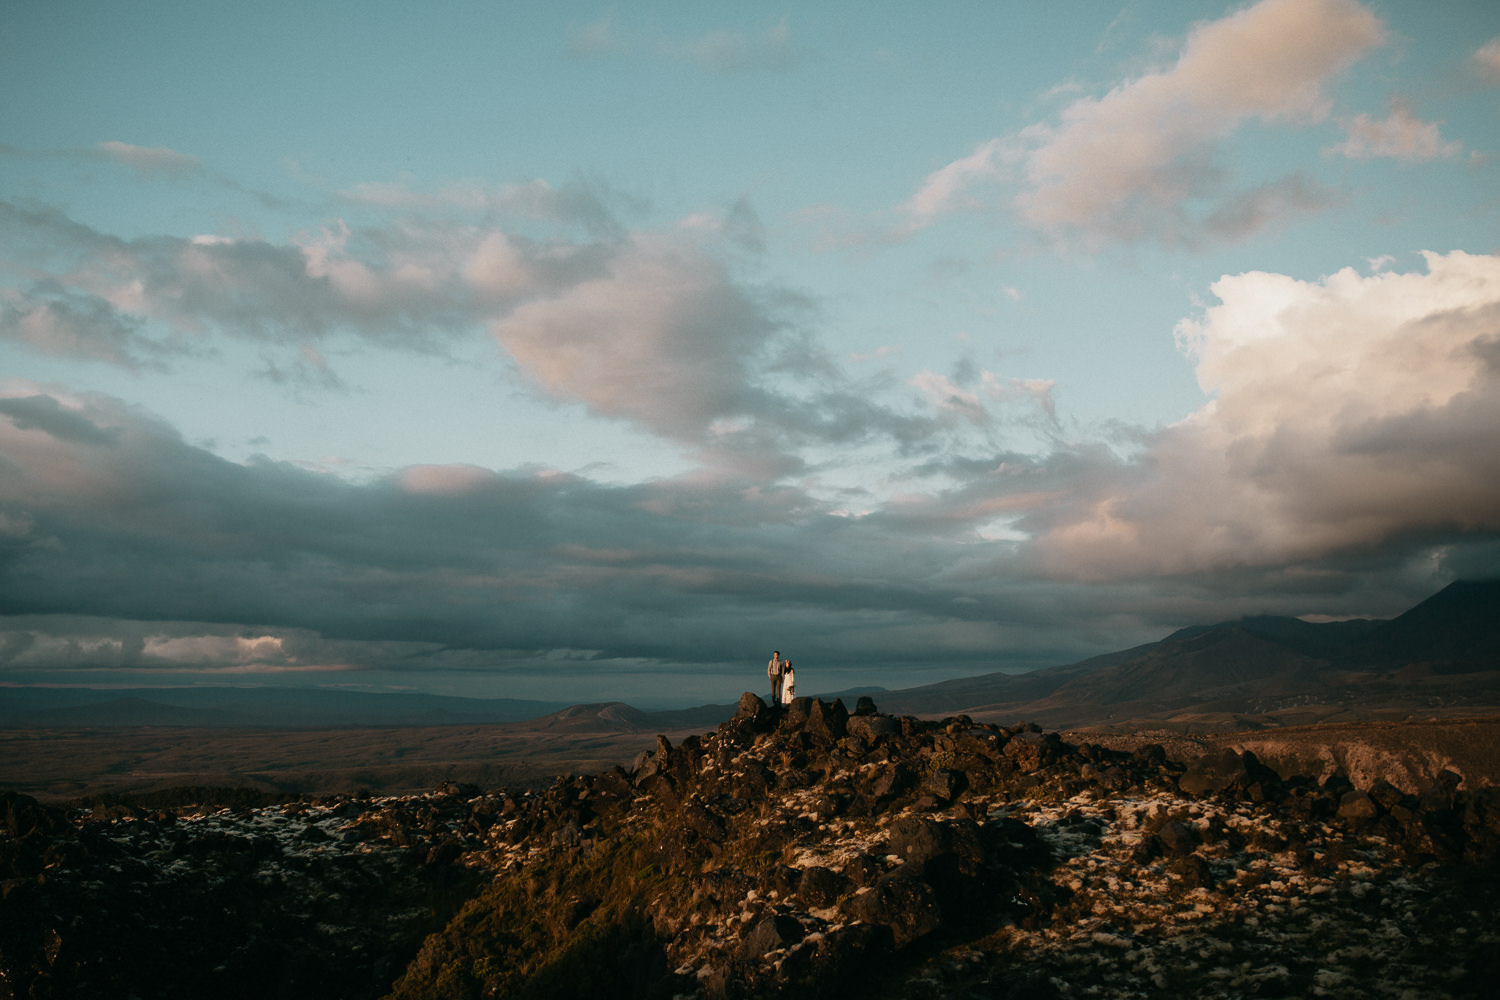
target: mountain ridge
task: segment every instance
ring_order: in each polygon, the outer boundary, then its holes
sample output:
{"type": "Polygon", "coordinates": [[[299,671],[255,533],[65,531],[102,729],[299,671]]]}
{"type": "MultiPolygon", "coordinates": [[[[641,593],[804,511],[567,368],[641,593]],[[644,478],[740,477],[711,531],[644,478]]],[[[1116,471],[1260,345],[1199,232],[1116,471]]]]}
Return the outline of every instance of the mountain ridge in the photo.
{"type": "MultiPolygon", "coordinates": [[[[1262,615],[1178,629],[1157,641],[1021,674],[995,672],[895,690],[861,687],[822,698],[874,693],[895,712],[923,716],[966,714],[1002,721],[1025,718],[1060,727],[1178,724],[1189,715],[1200,725],[1255,727],[1379,716],[1406,711],[1500,708],[1500,581],[1456,581],[1391,620],[1363,619],[1318,623],[1282,616],[1262,615]]],[[[674,731],[713,724],[733,707],[722,703],[651,712],[623,702],[579,703],[287,688],[210,688],[89,690],[70,688],[0,688],[0,727],[135,726],[272,727],[503,724],[561,733],[674,731]]]]}

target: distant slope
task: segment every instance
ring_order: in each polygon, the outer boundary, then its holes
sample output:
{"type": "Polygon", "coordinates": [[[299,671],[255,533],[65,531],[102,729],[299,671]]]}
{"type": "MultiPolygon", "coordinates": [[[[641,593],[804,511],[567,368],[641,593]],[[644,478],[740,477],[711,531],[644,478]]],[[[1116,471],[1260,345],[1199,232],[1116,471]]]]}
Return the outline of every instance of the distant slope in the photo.
{"type": "Polygon", "coordinates": [[[594,733],[634,733],[653,734],[695,729],[712,729],[735,712],[736,705],[707,705],[685,710],[645,712],[621,702],[602,703],[577,705],[516,726],[536,732],[585,734],[594,733]]]}
{"type": "Polygon", "coordinates": [[[189,709],[138,697],[124,697],[72,706],[36,710],[28,716],[27,725],[50,727],[189,726],[239,724],[239,718],[233,714],[209,709],[189,709]]]}
{"type": "Polygon", "coordinates": [[[991,674],[887,693],[879,701],[883,710],[922,715],[963,714],[991,720],[1030,721],[1056,727],[1105,726],[1124,728],[1166,725],[1229,728],[1374,718],[1427,717],[1500,708],[1500,582],[1457,582],[1395,619],[1313,623],[1291,618],[1264,616],[1179,630],[1161,641],[1067,665],[1020,675],[991,674]]]}
{"type": "MultiPolygon", "coordinates": [[[[1037,722],[1051,727],[1185,725],[1221,727],[1278,725],[1453,712],[1466,707],[1500,706],[1500,581],[1456,582],[1394,619],[1316,623],[1269,615],[1182,629],[1157,642],[1023,674],[993,673],[896,691],[871,690],[883,712],[929,716],[965,714],[984,719],[1037,722]]],[[[282,727],[471,725],[525,723],[530,732],[579,735],[672,732],[712,728],[735,711],[733,705],[707,705],[685,710],[649,713],[619,702],[572,705],[534,701],[280,688],[145,689],[94,691],[76,689],[0,688],[0,726],[261,726],[282,727]]]]}
{"type": "Polygon", "coordinates": [[[70,688],[0,688],[0,727],[140,725],[302,727],[340,725],[368,726],[507,723],[534,719],[566,707],[564,703],[505,699],[475,699],[413,693],[375,693],[286,688],[198,688],[97,690],[70,688]]]}
{"type": "Polygon", "coordinates": [[[1125,662],[1157,647],[1161,643],[1152,643],[1091,658],[1077,663],[1046,668],[1019,674],[999,672],[972,677],[954,679],[920,687],[890,691],[874,697],[881,711],[916,715],[973,713],[994,704],[1021,704],[1045,698],[1072,679],[1125,662]]]}
{"type": "Polygon", "coordinates": [[[1379,624],[1364,640],[1351,649],[1345,659],[1347,666],[1391,670],[1418,664],[1429,666],[1438,674],[1500,669],[1500,581],[1457,581],[1396,618],[1379,624]]]}

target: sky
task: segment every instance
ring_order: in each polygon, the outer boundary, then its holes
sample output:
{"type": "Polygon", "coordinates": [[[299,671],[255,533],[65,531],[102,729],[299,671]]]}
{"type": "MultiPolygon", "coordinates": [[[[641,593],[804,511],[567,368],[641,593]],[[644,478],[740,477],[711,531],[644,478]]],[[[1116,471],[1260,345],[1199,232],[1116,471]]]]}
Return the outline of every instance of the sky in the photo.
{"type": "Polygon", "coordinates": [[[805,693],[914,684],[1070,662],[1246,614],[1391,618],[1452,581],[1500,575],[1500,5],[1486,0],[890,4],[514,3],[120,3],[8,0],[0,30],[0,686],[302,686],[664,706],[723,701],[762,687],[771,649],[794,661],[805,693]]]}

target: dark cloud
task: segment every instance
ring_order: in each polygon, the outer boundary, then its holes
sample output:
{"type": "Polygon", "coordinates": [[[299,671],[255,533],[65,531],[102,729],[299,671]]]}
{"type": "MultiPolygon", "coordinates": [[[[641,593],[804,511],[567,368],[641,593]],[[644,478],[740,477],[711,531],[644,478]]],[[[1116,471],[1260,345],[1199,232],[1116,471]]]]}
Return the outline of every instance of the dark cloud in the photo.
{"type": "MultiPolygon", "coordinates": [[[[929,542],[918,550],[877,522],[838,517],[799,490],[742,480],[688,478],[615,488],[560,474],[493,473],[465,467],[419,468],[367,484],[353,484],[274,462],[237,465],[203,453],[152,419],[100,399],[68,403],[42,398],[7,405],[0,446],[12,473],[0,488],[0,509],[29,518],[27,532],[0,562],[0,585],[12,613],[302,630],[320,642],[411,643],[411,665],[433,665],[437,649],[449,651],[446,662],[489,663],[478,651],[592,650],[600,659],[727,663],[779,636],[795,636],[808,658],[845,666],[971,662],[982,668],[1020,657],[1031,663],[1064,655],[1021,619],[1008,623],[1000,595],[974,592],[972,582],[950,577],[965,555],[929,542]]],[[[61,656],[68,663],[98,662],[100,646],[84,643],[61,656]]],[[[369,646],[364,653],[391,670],[403,663],[388,647],[369,646]]]]}
{"type": "Polygon", "coordinates": [[[52,396],[38,395],[29,397],[0,398],[0,413],[8,417],[15,428],[22,431],[38,430],[61,442],[93,446],[112,447],[118,442],[119,434],[116,429],[99,426],[77,411],[63,406],[52,396]]]}
{"type": "MultiPolygon", "coordinates": [[[[1375,548],[1355,546],[1278,562],[1208,562],[1168,572],[1059,564],[1048,546],[1110,496],[1127,495],[1118,517],[1139,519],[1160,490],[1162,448],[1127,459],[1095,445],[1031,459],[1012,453],[948,462],[940,470],[959,484],[944,493],[873,503],[871,513],[853,517],[795,487],[725,473],[615,486],[554,472],[425,465],[361,484],[280,463],[231,464],[187,443],[171,427],[113,400],[35,395],[5,399],[0,411],[0,509],[0,646],[11,678],[166,676],[296,678],[359,684],[362,678],[506,677],[557,697],[579,697],[579,684],[651,685],[643,697],[666,697],[675,677],[690,676],[727,697],[748,685],[745,666],[771,645],[792,650],[829,683],[916,683],[923,679],[1061,662],[1155,638],[1183,624],[1254,613],[1391,614],[1440,587],[1442,574],[1494,564],[1496,528],[1409,531],[1375,548]]],[[[1206,515],[1181,497],[1159,514],[1202,525],[1206,515]]],[[[1187,540],[1195,529],[1184,522],[1172,537],[1187,540]]]]}

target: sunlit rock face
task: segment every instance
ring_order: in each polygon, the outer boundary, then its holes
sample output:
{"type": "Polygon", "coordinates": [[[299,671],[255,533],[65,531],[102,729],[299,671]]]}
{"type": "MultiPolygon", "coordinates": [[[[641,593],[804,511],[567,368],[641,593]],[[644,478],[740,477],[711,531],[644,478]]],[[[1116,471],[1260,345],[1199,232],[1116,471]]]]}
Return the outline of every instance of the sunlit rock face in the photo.
{"type": "Polygon", "coordinates": [[[9,794],[0,846],[0,995],[24,996],[535,997],[835,997],[857,989],[872,997],[1299,996],[1485,996],[1496,972],[1500,801],[1491,789],[1466,789],[1452,773],[1418,796],[1381,781],[1360,789],[1343,779],[1280,775],[1250,754],[1224,754],[1183,765],[1152,744],[1131,752],[1069,742],[1035,728],[898,718],[808,698],[776,710],[749,694],[718,730],[646,750],[631,768],[559,779],[544,791],[510,792],[451,785],[424,795],[208,806],[192,803],[61,811],[9,794]]]}

